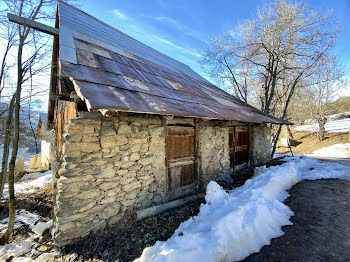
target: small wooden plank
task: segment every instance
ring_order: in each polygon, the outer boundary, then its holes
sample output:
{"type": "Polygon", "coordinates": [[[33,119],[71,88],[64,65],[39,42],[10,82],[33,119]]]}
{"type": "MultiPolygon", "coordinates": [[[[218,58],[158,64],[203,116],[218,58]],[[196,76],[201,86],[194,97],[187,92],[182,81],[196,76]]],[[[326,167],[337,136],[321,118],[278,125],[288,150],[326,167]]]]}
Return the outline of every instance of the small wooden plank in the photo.
{"type": "Polygon", "coordinates": [[[246,126],[237,126],[239,127],[235,127],[237,133],[238,132],[248,132],[248,127],[246,126]]]}
{"type": "Polygon", "coordinates": [[[75,101],[72,98],[71,99],[69,94],[51,94],[51,99],[54,100],[58,100],[71,101],[75,101]]]}
{"type": "Polygon", "coordinates": [[[236,152],[244,151],[248,149],[248,145],[242,145],[240,146],[236,146],[235,149],[236,152]]]}
{"type": "Polygon", "coordinates": [[[186,161],[179,161],[173,162],[171,163],[170,161],[169,166],[170,168],[173,167],[186,165],[193,164],[196,162],[193,160],[188,160],[186,161]]]}
{"type": "Polygon", "coordinates": [[[175,118],[168,119],[167,122],[168,126],[171,125],[187,125],[194,126],[194,121],[196,121],[192,118],[181,118],[173,117],[175,118]]]}
{"type": "Polygon", "coordinates": [[[60,31],[59,30],[58,28],[51,27],[47,25],[37,22],[33,20],[29,19],[16,15],[9,13],[7,15],[9,21],[29,27],[34,29],[51,35],[58,36],[60,31]]]}

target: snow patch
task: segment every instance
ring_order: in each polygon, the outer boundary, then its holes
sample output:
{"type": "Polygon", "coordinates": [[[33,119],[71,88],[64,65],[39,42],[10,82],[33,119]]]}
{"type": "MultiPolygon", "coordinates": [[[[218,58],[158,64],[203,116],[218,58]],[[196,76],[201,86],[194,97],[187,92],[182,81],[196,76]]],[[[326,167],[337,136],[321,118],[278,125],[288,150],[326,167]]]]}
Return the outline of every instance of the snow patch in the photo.
{"type": "MultiPolygon", "coordinates": [[[[349,132],[350,128],[350,118],[346,118],[348,119],[332,120],[331,120],[325,124],[325,131],[329,133],[336,132],[349,132]]],[[[303,131],[314,132],[318,131],[319,127],[317,123],[309,125],[297,126],[295,129],[298,131],[303,131]]]]}
{"type": "MultiPolygon", "coordinates": [[[[25,225],[29,227],[34,234],[26,239],[20,242],[16,243],[11,243],[6,245],[0,246],[0,261],[6,261],[10,256],[18,257],[30,252],[35,244],[37,239],[41,237],[44,231],[52,226],[52,220],[45,222],[39,220],[43,220],[43,218],[37,214],[29,212],[25,210],[16,210],[15,223],[14,228],[16,229],[20,227],[25,225]]],[[[8,218],[6,218],[0,221],[0,226],[1,234],[5,233],[7,228],[8,218]]],[[[29,259],[31,258],[21,257],[16,260],[11,260],[14,261],[33,261],[29,259]]]]}
{"type": "MultiPolygon", "coordinates": [[[[24,225],[28,225],[30,229],[32,229],[34,224],[40,219],[40,216],[34,213],[29,212],[25,210],[16,210],[15,219],[15,223],[14,227],[15,229],[20,227],[24,225]]],[[[8,218],[7,218],[0,220],[0,234],[4,234],[7,228],[8,218]]]]}
{"type": "MultiPolygon", "coordinates": [[[[52,179],[51,170],[48,171],[44,173],[39,173],[27,174],[25,178],[27,179],[29,178],[34,179],[28,182],[19,182],[15,183],[14,188],[16,195],[17,193],[26,194],[30,194],[34,192],[36,188],[41,188],[48,184],[52,182],[52,179]]],[[[4,198],[8,198],[8,185],[7,183],[4,187],[4,193],[3,191],[4,198]]]]}
{"type": "Polygon", "coordinates": [[[350,143],[346,143],[344,144],[335,144],[328,147],[325,147],[320,149],[313,152],[310,156],[328,157],[343,158],[350,158],[350,143]]]}
{"type": "Polygon", "coordinates": [[[288,196],[287,190],[303,179],[338,178],[350,178],[348,167],[332,163],[325,163],[302,156],[287,157],[289,162],[281,165],[268,168],[260,167],[253,178],[246,181],[243,186],[227,192],[215,182],[211,181],[207,187],[206,199],[207,203],[201,205],[199,214],[182,223],[170,239],[164,242],[158,241],[154,246],[145,248],[140,258],[136,259],[137,262],[146,261],[204,261],[239,261],[253,253],[259,252],[262,246],[269,245],[272,238],[281,237],[284,233],[280,227],[292,224],[289,219],[295,213],[282,203],[288,196]]]}

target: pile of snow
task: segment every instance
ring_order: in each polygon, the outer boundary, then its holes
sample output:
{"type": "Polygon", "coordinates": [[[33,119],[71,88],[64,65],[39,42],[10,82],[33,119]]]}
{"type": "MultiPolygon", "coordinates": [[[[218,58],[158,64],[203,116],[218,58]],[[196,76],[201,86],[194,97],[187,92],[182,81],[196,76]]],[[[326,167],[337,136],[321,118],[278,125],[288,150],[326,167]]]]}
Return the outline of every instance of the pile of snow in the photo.
{"type": "Polygon", "coordinates": [[[287,190],[303,179],[340,178],[350,179],[349,168],[339,164],[329,163],[323,163],[310,158],[297,156],[298,157],[289,157],[289,162],[282,165],[268,168],[264,167],[258,168],[254,177],[250,179],[241,187],[225,192],[216,182],[209,182],[205,198],[207,203],[201,205],[199,214],[182,223],[172,236],[165,242],[158,241],[154,246],[144,249],[142,256],[134,261],[148,261],[236,261],[241,260],[253,253],[259,251],[262,246],[270,244],[271,239],[284,235],[281,226],[291,225],[290,217],[295,213],[282,203],[288,196],[287,190]]]}
{"type": "MultiPolygon", "coordinates": [[[[10,256],[16,257],[21,256],[33,250],[33,248],[36,244],[36,240],[41,237],[44,231],[52,226],[52,220],[44,221],[42,217],[34,213],[29,212],[25,210],[16,210],[15,223],[14,228],[16,229],[24,225],[28,226],[33,233],[33,235],[22,241],[17,243],[11,243],[0,247],[0,261],[6,261],[10,256]]],[[[0,228],[1,234],[5,233],[7,228],[8,218],[7,218],[0,221],[0,228]]]]}
{"type": "Polygon", "coordinates": [[[325,147],[320,149],[313,152],[310,156],[325,157],[347,158],[350,158],[350,143],[346,143],[344,144],[335,144],[328,147],[325,147]]]}
{"type": "MultiPolygon", "coordinates": [[[[52,182],[52,179],[51,170],[48,171],[44,173],[34,173],[25,175],[21,180],[28,179],[33,179],[33,180],[26,182],[17,182],[14,187],[15,193],[28,194],[34,193],[36,188],[41,188],[48,184],[52,182]]],[[[8,186],[7,183],[4,187],[4,193],[3,191],[4,198],[8,198],[8,186]]]]}
{"type": "MultiPolygon", "coordinates": [[[[350,128],[350,118],[346,118],[348,119],[333,120],[329,120],[325,125],[325,131],[329,133],[336,132],[349,132],[350,128]]],[[[317,123],[309,125],[297,126],[295,129],[298,131],[304,131],[313,132],[318,131],[319,127],[317,123]]]]}

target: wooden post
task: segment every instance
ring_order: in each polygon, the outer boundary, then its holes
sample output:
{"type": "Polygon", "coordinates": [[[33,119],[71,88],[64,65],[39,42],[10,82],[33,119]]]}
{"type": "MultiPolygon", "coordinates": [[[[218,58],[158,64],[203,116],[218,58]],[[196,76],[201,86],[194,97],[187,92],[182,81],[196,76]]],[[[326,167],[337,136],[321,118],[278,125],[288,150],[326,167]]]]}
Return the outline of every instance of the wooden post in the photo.
{"type": "Polygon", "coordinates": [[[167,140],[167,125],[165,116],[162,115],[161,118],[162,125],[164,129],[165,135],[165,156],[166,174],[166,179],[165,177],[166,185],[166,193],[168,196],[169,188],[169,164],[168,157],[167,140]]]}
{"type": "Polygon", "coordinates": [[[198,131],[198,123],[197,118],[194,119],[195,129],[195,164],[195,168],[197,184],[197,191],[199,188],[199,183],[200,185],[199,176],[199,165],[198,160],[199,162],[198,153],[199,146],[198,131]]]}

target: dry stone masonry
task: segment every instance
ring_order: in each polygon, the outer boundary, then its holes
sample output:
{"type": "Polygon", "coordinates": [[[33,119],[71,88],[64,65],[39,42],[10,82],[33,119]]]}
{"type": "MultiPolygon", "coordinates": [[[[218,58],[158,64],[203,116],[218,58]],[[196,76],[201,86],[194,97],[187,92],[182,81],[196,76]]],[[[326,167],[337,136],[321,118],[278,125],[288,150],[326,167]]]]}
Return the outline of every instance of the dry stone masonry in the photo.
{"type": "Polygon", "coordinates": [[[232,171],[232,168],[230,168],[229,151],[229,128],[217,127],[201,126],[198,131],[199,143],[199,154],[200,178],[202,180],[202,184],[205,185],[211,180],[216,180],[222,178],[228,177],[232,171]]]}
{"type": "Polygon", "coordinates": [[[117,223],[129,211],[136,209],[141,209],[164,202],[165,198],[165,181],[166,177],[164,129],[160,121],[151,125],[139,119],[133,122],[120,121],[116,118],[106,118],[94,113],[85,113],[80,117],[72,120],[66,127],[64,136],[65,142],[63,146],[63,161],[62,166],[58,171],[58,176],[56,180],[55,219],[54,237],[59,245],[63,245],[88,234],[92,231],[117,223]]]}
{"type": "Polygon", "coordinates": [[[265,163],[269,160],[271,159],[271,128],[265,125],[257,125],[251,127],[250,138],[250,162],[252,166],[256,166],[261,165],[265,163]]]}
{"type": "MultiPolygon", "coordinates": [[[[77,118],[73,118],[66,126],[63,133],[63,145],[59,164],[52,160],[56,158],[55,144],[52,140],[50,151],[52,156],[51,163],[53,170],[55,188],[54,211],[54,225],[53,234],[56,245],[61,246],[73,242],[89,233],[113,224],[120,223],[131,214],[139,210],[165,203],[171,200],[167,194],[167,179],[165,133],[165,129],[159,117],[106,117],[99,113],[85,112],[79,112],[77,118]]],[[[232,172],[229,157],[229,127],[216,127],[202,125],[198,126],[198,156],[199,184],[203,190],[209,181],[228,177],[232,172]]],[[[270,129],[263,126],[256,126],[251,128],[251,147],[254,164],[259,164],[269,159],[270,145],[270,129]]],[[[53,131],[50,137],[56,137],[53,131]]]]}

